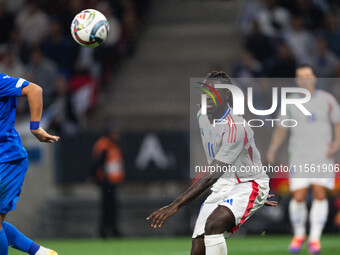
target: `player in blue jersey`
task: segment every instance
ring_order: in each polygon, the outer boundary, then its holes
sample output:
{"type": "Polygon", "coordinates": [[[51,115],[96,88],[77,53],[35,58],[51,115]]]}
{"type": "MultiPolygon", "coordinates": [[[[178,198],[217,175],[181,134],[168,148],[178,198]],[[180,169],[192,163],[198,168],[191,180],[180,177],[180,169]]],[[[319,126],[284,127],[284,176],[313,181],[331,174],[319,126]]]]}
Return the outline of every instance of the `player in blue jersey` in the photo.
{"type": "Polygon", "coordinates": [[[43,129],[39,125],[43,108],[42,89],[37,85],[29,82],[21,78],[13,78],[3,73],[0,73],[0,255],[8,255],[8,245],[31,255],[56,255],[58,254],[54,251],[38,245],[18,231],[14,226],[4,221],[7,213],[16,208],[16,203],[20,195],[21,189],[28,167],[28,162],[27,153],[22,144],[19,133],[14,129],[17,97],[23,96],[27,97],[30,111],[30,129],[33,135],[41,142],[52,143],[59,140],[59,137],[50,135],[43,129]]]}

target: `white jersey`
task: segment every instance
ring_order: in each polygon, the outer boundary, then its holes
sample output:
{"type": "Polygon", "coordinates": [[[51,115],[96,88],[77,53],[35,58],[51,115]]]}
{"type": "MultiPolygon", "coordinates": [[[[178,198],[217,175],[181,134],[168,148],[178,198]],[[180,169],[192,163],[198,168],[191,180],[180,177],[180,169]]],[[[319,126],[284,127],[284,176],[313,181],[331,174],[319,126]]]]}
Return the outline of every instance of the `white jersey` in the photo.
{"type": "MultiPolygon", "coordinates": [[[[295,105],[287,105],[287,116],[280,116],[279,120],[288,119],[293,119],[297,121],[297,126],[290,128],[289,153],[290,162],[295,163],[300,162],[311,163],[311,160],[317,162],[322,163],[326,157],[327,152],[332,141],[332,123],[334,124],[340,122],[340,110],[339,105],[334,97],[330,94],[322,90],[315,90],[315,92],[311,98],[310,101],[304,104],[305,108],[313,115],[305,116],[295,105]]],[[[298,95],[294,95],[294,97],[298,97],[298,95]]]]}
{"type": "Polygon", "coordinates": [[[232,114],[232,109],[230,108],[229,114],[224,114],[220,120],[220,123],[216,124],[215,126],[209,122],[208,115],[201,115],[201,111],[198,112],[198,119],[203,146],[209,165],[214,159],[230,165],[237,171],[231,171],[225,172],[213,186],[212,190],[217,191],[221,190],[231,182],[245,182],[260,179],[268,181],[268,176],[262,172],[262,166],[260,154],[255,144],[254,134],[253,130],[249,127],[241,116],[232,114]],[[248,171],[256,169],[260,171],[248,171]]]}

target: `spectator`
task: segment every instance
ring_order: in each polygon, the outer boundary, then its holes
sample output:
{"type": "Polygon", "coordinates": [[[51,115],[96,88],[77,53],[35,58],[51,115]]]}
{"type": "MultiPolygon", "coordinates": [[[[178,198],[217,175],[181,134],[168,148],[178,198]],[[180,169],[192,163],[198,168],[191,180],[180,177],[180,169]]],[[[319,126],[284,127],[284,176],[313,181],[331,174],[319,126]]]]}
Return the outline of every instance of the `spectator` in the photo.
{"type": "Polygon", "coordinates": [[[311,43],[314,39],[310,33],[304,28],[304,22],[302,18],[297,16],[293,16],[291,23],[291,28],[284,36],[291,51],[298,62],[299,63],[312,64],[312,58],[314,50],[313,48],[313,44],[311,43]]]}
{"type": "Polygon", "coordinates": [[[329,49],[327,43],[323,38],[319,37],[316,41],[316,51],[313,62],[313,65],[317,74],[318,74],[318,77],[331,77],[332,74],[336,64],[338,60],[337,56],[332,52],[329,49]]]}
{"type": "Polygon", "coordinates": [[[119,57],[118,51],[119,43],[121,39],[122,34],[120,22],[116,18],[113,14],[113,11],[109,3],[104,1],[97,4],[96,8],[105,15],[108,21],[110,29],[107,40],[102,46],[97,48],[95,53],[97,62],[101,63],[102,83],[106,84],[111,77],[114,70],[114,67],[119,57]]]}
{"type": "Polygon", "coordinates": [[[296,62],[287,44],[283,42],[279,42],[277,48],[277,56],[273,57],[267,64],[266,69],[267,69],[266,73],[271,77],[278,77],[287,78],[294,77],[295,74],[296,62]]]}
{"type": "Polygon", "coordinates": [[[44,92],[44,105],[49,106],[53,102],[56,89],[55,83],[57,76],[57,67],[55,63],[46,58],[40,49],[37,47],[32,50],[30,62],[28,66],[28,76],[30,80],[38,84],[43,88],[44,92]]]}
{"type": "Polygon", "coordinates": [[[272,39],[261,32],[260,27],[258,21],[254,20],[252,24],[252,29],[250,34],[246,37],[245,48],[248,51],[258,60],[262,62],[269,58],[269,57],[273,55],[274,51],[273,45],[273,41],[272,39]]]}
{"type": "Polygon", "coordinates": [[[21,36],[22,40],[33,46],[38,45],[43,39],[46,34],[49,27],[49,21],[46,14],[39,8],[37,2],[33,0],[27,2],[24,8],[18,15],[16,19],[16,25],[18,26],[21,36]]]}
{"type": "Polygon", "coordinates": [[[104,238],[108,237],[110,233],[109,232],[115,236],[121,236],[117,226],[117,208],[118,208],[116,195],[118,184],[122,183],[124,179],[124,175],[123,156],[118,144],[120,139],[120,131],[116,125],[110,122],[105,135],[97,140],[93,148],[93,161],[94,163],[93,172],[96,182],[100,188],[102,193],[102,213],[100,223],[100,236],[104,238]]]}
{"type": "Polygon", "coordinates": [[[258,13],[257,19],[260,25],[261,29],[262,32],[268,36],[270,36],[275,37],[286,30],[289,26],[290,15],[289,15],[288,11],[281,7],[277,5],[277,0],[264,0],[265,6],[263,10],[258,13]]]}

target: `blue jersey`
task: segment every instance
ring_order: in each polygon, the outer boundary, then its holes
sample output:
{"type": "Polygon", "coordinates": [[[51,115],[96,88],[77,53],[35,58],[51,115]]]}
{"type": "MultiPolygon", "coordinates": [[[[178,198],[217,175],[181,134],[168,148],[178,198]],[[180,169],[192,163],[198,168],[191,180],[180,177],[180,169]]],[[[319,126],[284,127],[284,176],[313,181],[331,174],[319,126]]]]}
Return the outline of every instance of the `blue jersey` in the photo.
{"type": "Polygon", "coordinates": [[[22,88],[28,85],[30,83],[25,80],[21,78],[13,78],[3,73],[0,73],[0,163],[13,161],[18,159],[27,157],[27,153],[22,144],[20,137],[18,133],[14,128],[15,120],[15,116],[17,101],[17,97],[21,96],[22,88]]]}

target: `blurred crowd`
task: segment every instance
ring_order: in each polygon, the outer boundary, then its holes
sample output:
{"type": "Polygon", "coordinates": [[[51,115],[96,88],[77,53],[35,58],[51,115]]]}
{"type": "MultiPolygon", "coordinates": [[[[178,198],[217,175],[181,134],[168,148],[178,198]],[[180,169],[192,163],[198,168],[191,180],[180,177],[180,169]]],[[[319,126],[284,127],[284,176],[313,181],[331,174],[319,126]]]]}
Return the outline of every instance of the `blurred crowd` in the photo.
{"type": "MultiPolygon", "coordinates": [[[[0,0],[0,71],[14,77],[22,77],[41,86],[44,91],[44,99],[45,115],[43,119],[46,126],[60,132],[74,133],[85,125],[86,117],[96,105],[97,92],[114,76],[121,60],[133,54],[137,38],[146,16],[148,5],[148,0],[53,0],[46,1],[40,0],[0,0]],[[91,49],[79,46],[72,38],[70,31],[71,23],[76,14],[87,8],[97,9],[105,15],[108,20],[110,28],[107,40],[101,47],[91,49]]],[[[18,108],[19,116],[26,116],[27,108],[24,102],[19,101],[18,108]]]]}
{"type": "Polygon", "coordinates": [[[339,7],[340,1],[314,0],[263,0],[261,1],[247,1],[240,19],[240,25],[244,35],[243,54],[241,60],[236,66],[234,73],[235,77],[295,77],[295,66],[302,64],[312,65],[319,77],[340,77],[340,32],[339,19],[336,11],[339,7]]]}

